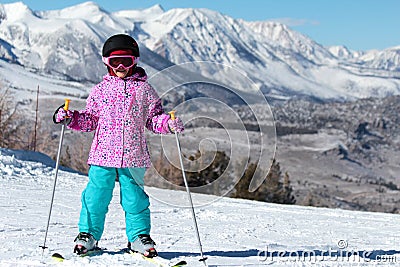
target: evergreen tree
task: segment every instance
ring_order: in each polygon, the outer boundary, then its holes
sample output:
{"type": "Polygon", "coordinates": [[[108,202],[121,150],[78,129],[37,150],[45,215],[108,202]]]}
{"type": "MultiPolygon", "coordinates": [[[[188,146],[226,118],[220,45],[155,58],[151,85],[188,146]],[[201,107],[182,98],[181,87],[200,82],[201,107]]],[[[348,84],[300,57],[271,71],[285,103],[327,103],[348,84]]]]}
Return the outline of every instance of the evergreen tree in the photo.
{"type": "MultiPolygon", "coordinates": [[[[226,189],[217,183],[212,188],[208,187],[206,192],[201,187],[212,183],[222,176],[229,163],[230,159],[225,152],[219,151],[207,151],[202,153],[198,150],[195,154],[188,157],[189,161],[191,161],[190,167],[185,170],[186,176],[189,186],[193,192],[198,192],[218,195],[220,191],[226,189]],[[195,170],[197,171],[190,171],[195,170]]],[[[172,184],[180,186],[184,186],[184,182],[182,176],[182,170],[174,166],[167,160],[166,160],[164,155],[161,155],[159,159],[155,162],[154,166],[157,172],[165,179],[172,184]]]]}
{"type": "Polygon", "coordinates": [[[207,159],[214,158],[212,162],[205,168],[204,160],[194,163],[191,169],[197,169],[197,172],[189,172],[185,175],[187,175],[188,183],[190,187],[198,187],[209,184],[213,182],[219,178],[223,174],[227,167],[230,159],[225,152],[221,151],[216,151],[215,156],[213,152],[205,152],[202,156],[199,150],[193,157],[189,157],[189,160],[195,161],[197,159],[201,157],[207,159]]]}
{"type": "Polygon", "coordinates": [[[232,196],[238,198],[243,198],[268,202],[284,204],[294,204],[296,201],[292,193],[293,190],[290,184],[289,174],[286,172],[283,178],[282,173],[280,169],[280,164],[273,159],[271,166],[266,178],[260,186],[253,192],[249,192],[249,186],[254,175],[257,165],[253,163],[249,164],[247,169],[243,176],[240,180],[235,187],[235,191],[232,196]]]}

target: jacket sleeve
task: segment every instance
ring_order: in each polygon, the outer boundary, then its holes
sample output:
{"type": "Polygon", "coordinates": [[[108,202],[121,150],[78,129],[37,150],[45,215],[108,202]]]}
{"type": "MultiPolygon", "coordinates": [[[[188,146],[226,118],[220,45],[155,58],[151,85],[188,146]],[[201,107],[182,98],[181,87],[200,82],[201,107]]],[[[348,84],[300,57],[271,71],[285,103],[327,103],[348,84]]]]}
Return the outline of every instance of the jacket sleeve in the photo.
{"type": "Polygon", "coordinates": [[[161,100],[156,92],[152,86],[148,85],[147,96],[148,103],[150,103],[148,106],[147,111],[146,128],[151,131],[157,134],[167,134],[171,133],[168,124],[168,120],[170,119],[170,115],[164,113],[163,106],[162,108],[161,100]]]}
{"type": "Polygon", "coordinates": [[[86,132],[94,131],[97,127],[99,118],[98,113],[99,115],[98,108],[98,101],[96,101],[96,86],[92,91],[87,100],[86,106],[85,110],[79,111],[74,111],[72,120],[70,124],[69,123],[68,128],[79,131],[86,132]]]}

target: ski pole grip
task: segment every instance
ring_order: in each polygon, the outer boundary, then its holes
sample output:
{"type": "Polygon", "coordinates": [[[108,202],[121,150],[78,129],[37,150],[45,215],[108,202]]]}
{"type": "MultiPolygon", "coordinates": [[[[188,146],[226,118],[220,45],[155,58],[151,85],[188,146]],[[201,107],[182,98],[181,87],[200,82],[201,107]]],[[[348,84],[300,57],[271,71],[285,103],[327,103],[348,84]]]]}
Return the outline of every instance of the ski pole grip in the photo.
{"type": "Polygon", "coordinates": [[[65,110],[66,112],[69,108],[70,99],[65,99],[64,111],[65,110]]]}
{"type": "Polygon", "coordinates": [[[170,118],[171,116],[171,120],[175,120],[175,112],[177,111],[173,110],[169,112],[170,118]]]}

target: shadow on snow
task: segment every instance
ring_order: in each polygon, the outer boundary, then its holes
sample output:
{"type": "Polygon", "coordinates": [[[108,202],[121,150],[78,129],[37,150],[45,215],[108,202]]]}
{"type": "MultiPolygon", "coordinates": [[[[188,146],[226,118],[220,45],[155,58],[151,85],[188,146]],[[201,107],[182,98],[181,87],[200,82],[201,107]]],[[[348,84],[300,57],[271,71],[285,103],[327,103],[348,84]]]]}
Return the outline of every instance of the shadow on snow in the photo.
{"type": "MultiPolygon", "coordinates": [[[[210,256],[234,258],[259,257],[259,261],[278,260],[285,257],[288,261],[289,258],[300,260],[298,261],[315,260],[320,261],[325,259],[327,261],[355,261],[362,258],[365,262],[372,261],[396,261],[395,255],[400,255],[400,250],[373,250],[369,251],[365,250],[329,250],[325,251],[319,250],[301,250],[287,251],[283,250],[277,251],[265,251],[254,249],[248,249],[250,250],[228,251],[212,251],[204,252],[205,256],[210,256]]],[[[159,252],[160,257],[168,259],[183,257],[200,257],[200,253],[186,252],[159,252]]]]}

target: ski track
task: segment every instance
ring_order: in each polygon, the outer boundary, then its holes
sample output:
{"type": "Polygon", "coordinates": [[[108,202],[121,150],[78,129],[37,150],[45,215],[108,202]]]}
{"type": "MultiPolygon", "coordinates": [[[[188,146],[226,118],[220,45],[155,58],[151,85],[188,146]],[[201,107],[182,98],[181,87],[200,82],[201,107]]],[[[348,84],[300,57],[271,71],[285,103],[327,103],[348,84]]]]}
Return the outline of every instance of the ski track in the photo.
{"type": "MultiPolygon", "coordinates": [[[[194,194],[193,199],[196,204],[202,204],[195,207],[204,252],[208,258],[207,263],[212,266],[384,266],[400,264],[400,234],[399,230],[400,220],[398,215],[378,213],[349,211],[275,204],[194,194]],[[321,262],[322,253],[338,250],[338,241],[346,246],[341,252],[361,252],[354,257],[332,257],[321,262]],[[298,255],[314,251],[320,258],[313,261],[306,259],[299,260],[298,255]],[[290,253],[285,256],[272,256],[279,251],[290,253]],[[359,256],[363,252],[369,252],[368,256],[359,256]],[[384,262],[381,257],[385,255],[389,259],[384,262]]],[[[98,246],[108,249],[109,253],[82,258],[72,256],[73,240],[77,234],[77,224],[80,208],[80,196],[88,177],[64,171],[59,172],[52,215],[46,244],[49,248],[43,251],[39,246],[43,245],[54,177],[54,169],[40,162],[41,154],[36,155],[39,162],[25,161],[22,153],[15,158],[9,150],[0,149],[0,211],[2,215],[0,219],[0,266],[153,266],[155,265],[129,254],[117,252],[126,246],[124,215],[119,203],[119,189],[117,183],[107,217],[104,235],[98,246]],[[57,252],[70,259],[61,263],[54,261],[49,256],[57,252]]],[[[151,198],[152,224],[152,237],[155,239],[160,256],[172,262],[186,260],[189,266],[205,266],[199,260],[199,249],[194,232],[191,214],[187,206],[186,192],[146,188],[151,198]]]]}

